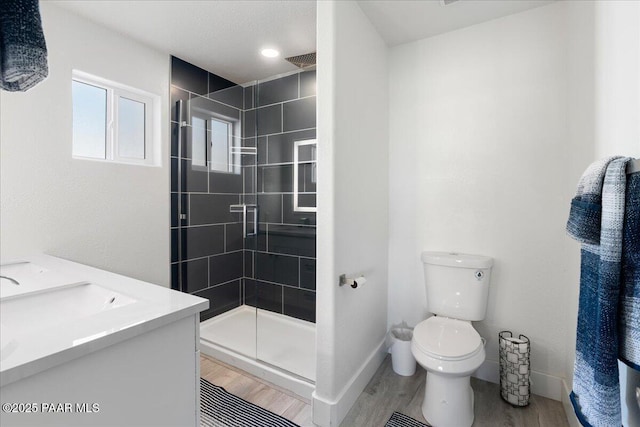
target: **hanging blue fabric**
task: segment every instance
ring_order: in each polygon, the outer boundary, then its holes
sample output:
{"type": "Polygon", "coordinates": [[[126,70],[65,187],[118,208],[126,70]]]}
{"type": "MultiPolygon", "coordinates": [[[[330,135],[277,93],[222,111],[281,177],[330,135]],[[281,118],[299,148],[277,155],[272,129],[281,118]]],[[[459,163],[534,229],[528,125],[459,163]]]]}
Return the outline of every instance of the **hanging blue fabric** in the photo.
{"type": "Polygon", "coordinates": [[[48,75],[47,50],[41,22],[38,0],[1,0],[0,5],[0,88],[9,91],[26,91],[45,79],[48,75]]]}
{"type": "Polygon", "coordinates": [[[619,350],[619,359],[635,370],[640,371],[640,171],[627,176],[626,207],[623,236],[622,272],[619,311],[619,331],[620,335],[619,350]]]}
{"type": "Polygon", "coordinates": [[[629,158],[610,158],[593,163],[581,178],[577,194],[573,201],[567,229],[570,235],[582,243],[580,290],[573,387],[570,398],[579,421],[585,426],[604,427],[622,426],[618,366],[617,362],[619,343],[618,322],[623,246],[623,228],[625,213],[626,167],[629,158]]]}

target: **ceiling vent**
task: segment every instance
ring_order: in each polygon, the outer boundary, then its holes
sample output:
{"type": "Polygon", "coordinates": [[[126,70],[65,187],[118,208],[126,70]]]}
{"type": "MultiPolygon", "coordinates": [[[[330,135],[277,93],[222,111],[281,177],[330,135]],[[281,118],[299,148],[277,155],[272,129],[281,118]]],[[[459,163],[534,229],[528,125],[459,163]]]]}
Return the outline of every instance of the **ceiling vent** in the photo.
{"type": "Polygon", "coordinates": [[[460,0],[440,0],[441,7],[442,6],[446,6],[458,1],[460,0]]]}
{"type": "Polygon", "coordinates": [[[302,69],[314,66],[316,65],[316,52],[295,56],[285,58],[285,60],[302,69]]]}

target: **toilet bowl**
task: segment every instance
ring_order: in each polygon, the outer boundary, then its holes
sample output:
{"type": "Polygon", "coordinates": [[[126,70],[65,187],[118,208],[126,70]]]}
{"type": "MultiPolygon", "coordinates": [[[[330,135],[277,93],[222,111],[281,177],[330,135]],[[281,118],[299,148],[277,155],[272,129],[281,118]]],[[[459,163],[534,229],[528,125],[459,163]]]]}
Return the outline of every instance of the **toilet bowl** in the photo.
{"type": "Polygon", "coordinates": [[[416,360],[427,372],[426,384],[422,407],[424,418],[433,425],[440,427],[456,427],[471,426],[474,419],[474,411],[473,392],[470,385],[470,375],[479,368],[485,359],[484,341],[469,322],[437,316],[433,316],[417,325],[414,331],[411,350],[416,360]]]}
{"type": "Polygon", "coordinates": [[[470,427],[474,419],[474,397],[470,382],[470,375],[481,366],[486,356],[484,346],[485,341],[472,326],[471,321],[479,321],[485,317],[493,259],[487,256],[439,252],[422,252],[422,259],[424,266],[428,308],[434,315],[415,326],[411,346],[411,350],[417,362],[427,371],[425,393],[422,406],[423,415],[428,422],[437,427],[470,427]]]}

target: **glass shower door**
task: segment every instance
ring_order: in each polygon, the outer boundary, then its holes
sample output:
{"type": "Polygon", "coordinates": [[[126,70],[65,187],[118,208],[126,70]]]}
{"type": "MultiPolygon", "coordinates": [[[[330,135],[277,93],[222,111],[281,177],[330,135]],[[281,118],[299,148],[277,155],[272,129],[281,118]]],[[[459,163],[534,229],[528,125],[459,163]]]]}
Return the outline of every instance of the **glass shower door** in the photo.
{"type": "Polygon", "coordinates": [[[256,125],[255,197],[259,210],[258,232],[254,242],[253,267],[257,313],[256,318],[256,358],[310,381],[315,381],[315,322],[316,186],[315,71],[297,73],[258,82],[255,86],[254,106],[256,125]]]}
{"type": "Polygon", "coordinates": [[[245,282],[245,268],[251,267],[247,261],[251,234],[256,232],[250,217],[257,218],[255,198],[251,201],[246,198],[245,186],[254,181],[253,175],[248,176],[255,161],[255,148],[246,136],[255,124],[245,124],[245,88],[224,80],[223,87],[205,94],[196,94],[172,86],[174,101],[172,131],[172,287],[208,299],[211,307],[201,314],[201,339],[252,358],[256,355],[255,304],[247,306],[247,298],[255,293],[249,288],[254,284],[245,282]]]}
{"type": "Polygon", "coordinates": [[[205,342],[266,363],[310,381],[315,381],[315,331],[316,183],[315,72],[307,71],[244,85],[227,85],[206,94],[194,93],[173,85],[172,138],[172,287],[208,299],[211,307],[201,314],[201,339],[205,342]]]}

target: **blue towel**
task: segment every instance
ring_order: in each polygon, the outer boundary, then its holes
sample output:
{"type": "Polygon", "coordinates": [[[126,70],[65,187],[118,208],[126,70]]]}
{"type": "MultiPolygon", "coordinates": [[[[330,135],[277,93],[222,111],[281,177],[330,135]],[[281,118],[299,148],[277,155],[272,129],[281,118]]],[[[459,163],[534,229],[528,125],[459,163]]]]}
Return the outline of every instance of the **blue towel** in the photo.
{"type": "Polygon", "coordinates": [[[626,207],[623,235],[622,272],[619,311],[619,325],[620,338],[619,359],[635,370],[640,370],[640,172],[627,176],[626,207]]]}
{"type": "Polygon", "coordinates": [[[602,189],[606,170],[609,164],[615,159],[620,158],[620,156],[615,156],[596,161],[591,164],[585,171],[579,181],[576,195],[571,202],[571,209],[566,229],[569,235],[580,242],[597,245],[600,241],[602,189]]]}
{"type": "Polygon", "coordinates": [[[0,88],[9,91],[26,91],[46,78],[48,74],[47,55],[46,45],[41,23],[38,0],[0,0],[0,88]]]}
{"type": "Polygon", "coordinates": [[[571,235],[582,243],[580,289],[573,387],[570,397],[578,419],[584,426],[611,427],[622,426],[618,366],[618,313],[623,245],[623,227],[625,211],[626,165],[629,158],[615,158],[597,162],[590,166],[581,179],[581,183],[602,183],[601,191],[596,184],[587,189],[592,196],[585,200],[585,187],[579,185],[578,192],[573,202],[567,229],[571,235]],[[596,210],[600,210],[600,224],[595,224],[596,210]],[[584,224],[586,228],[582,230],[575,224],[584,224]],[[576,218],[582,214],[589,218],[576,218]]]}

